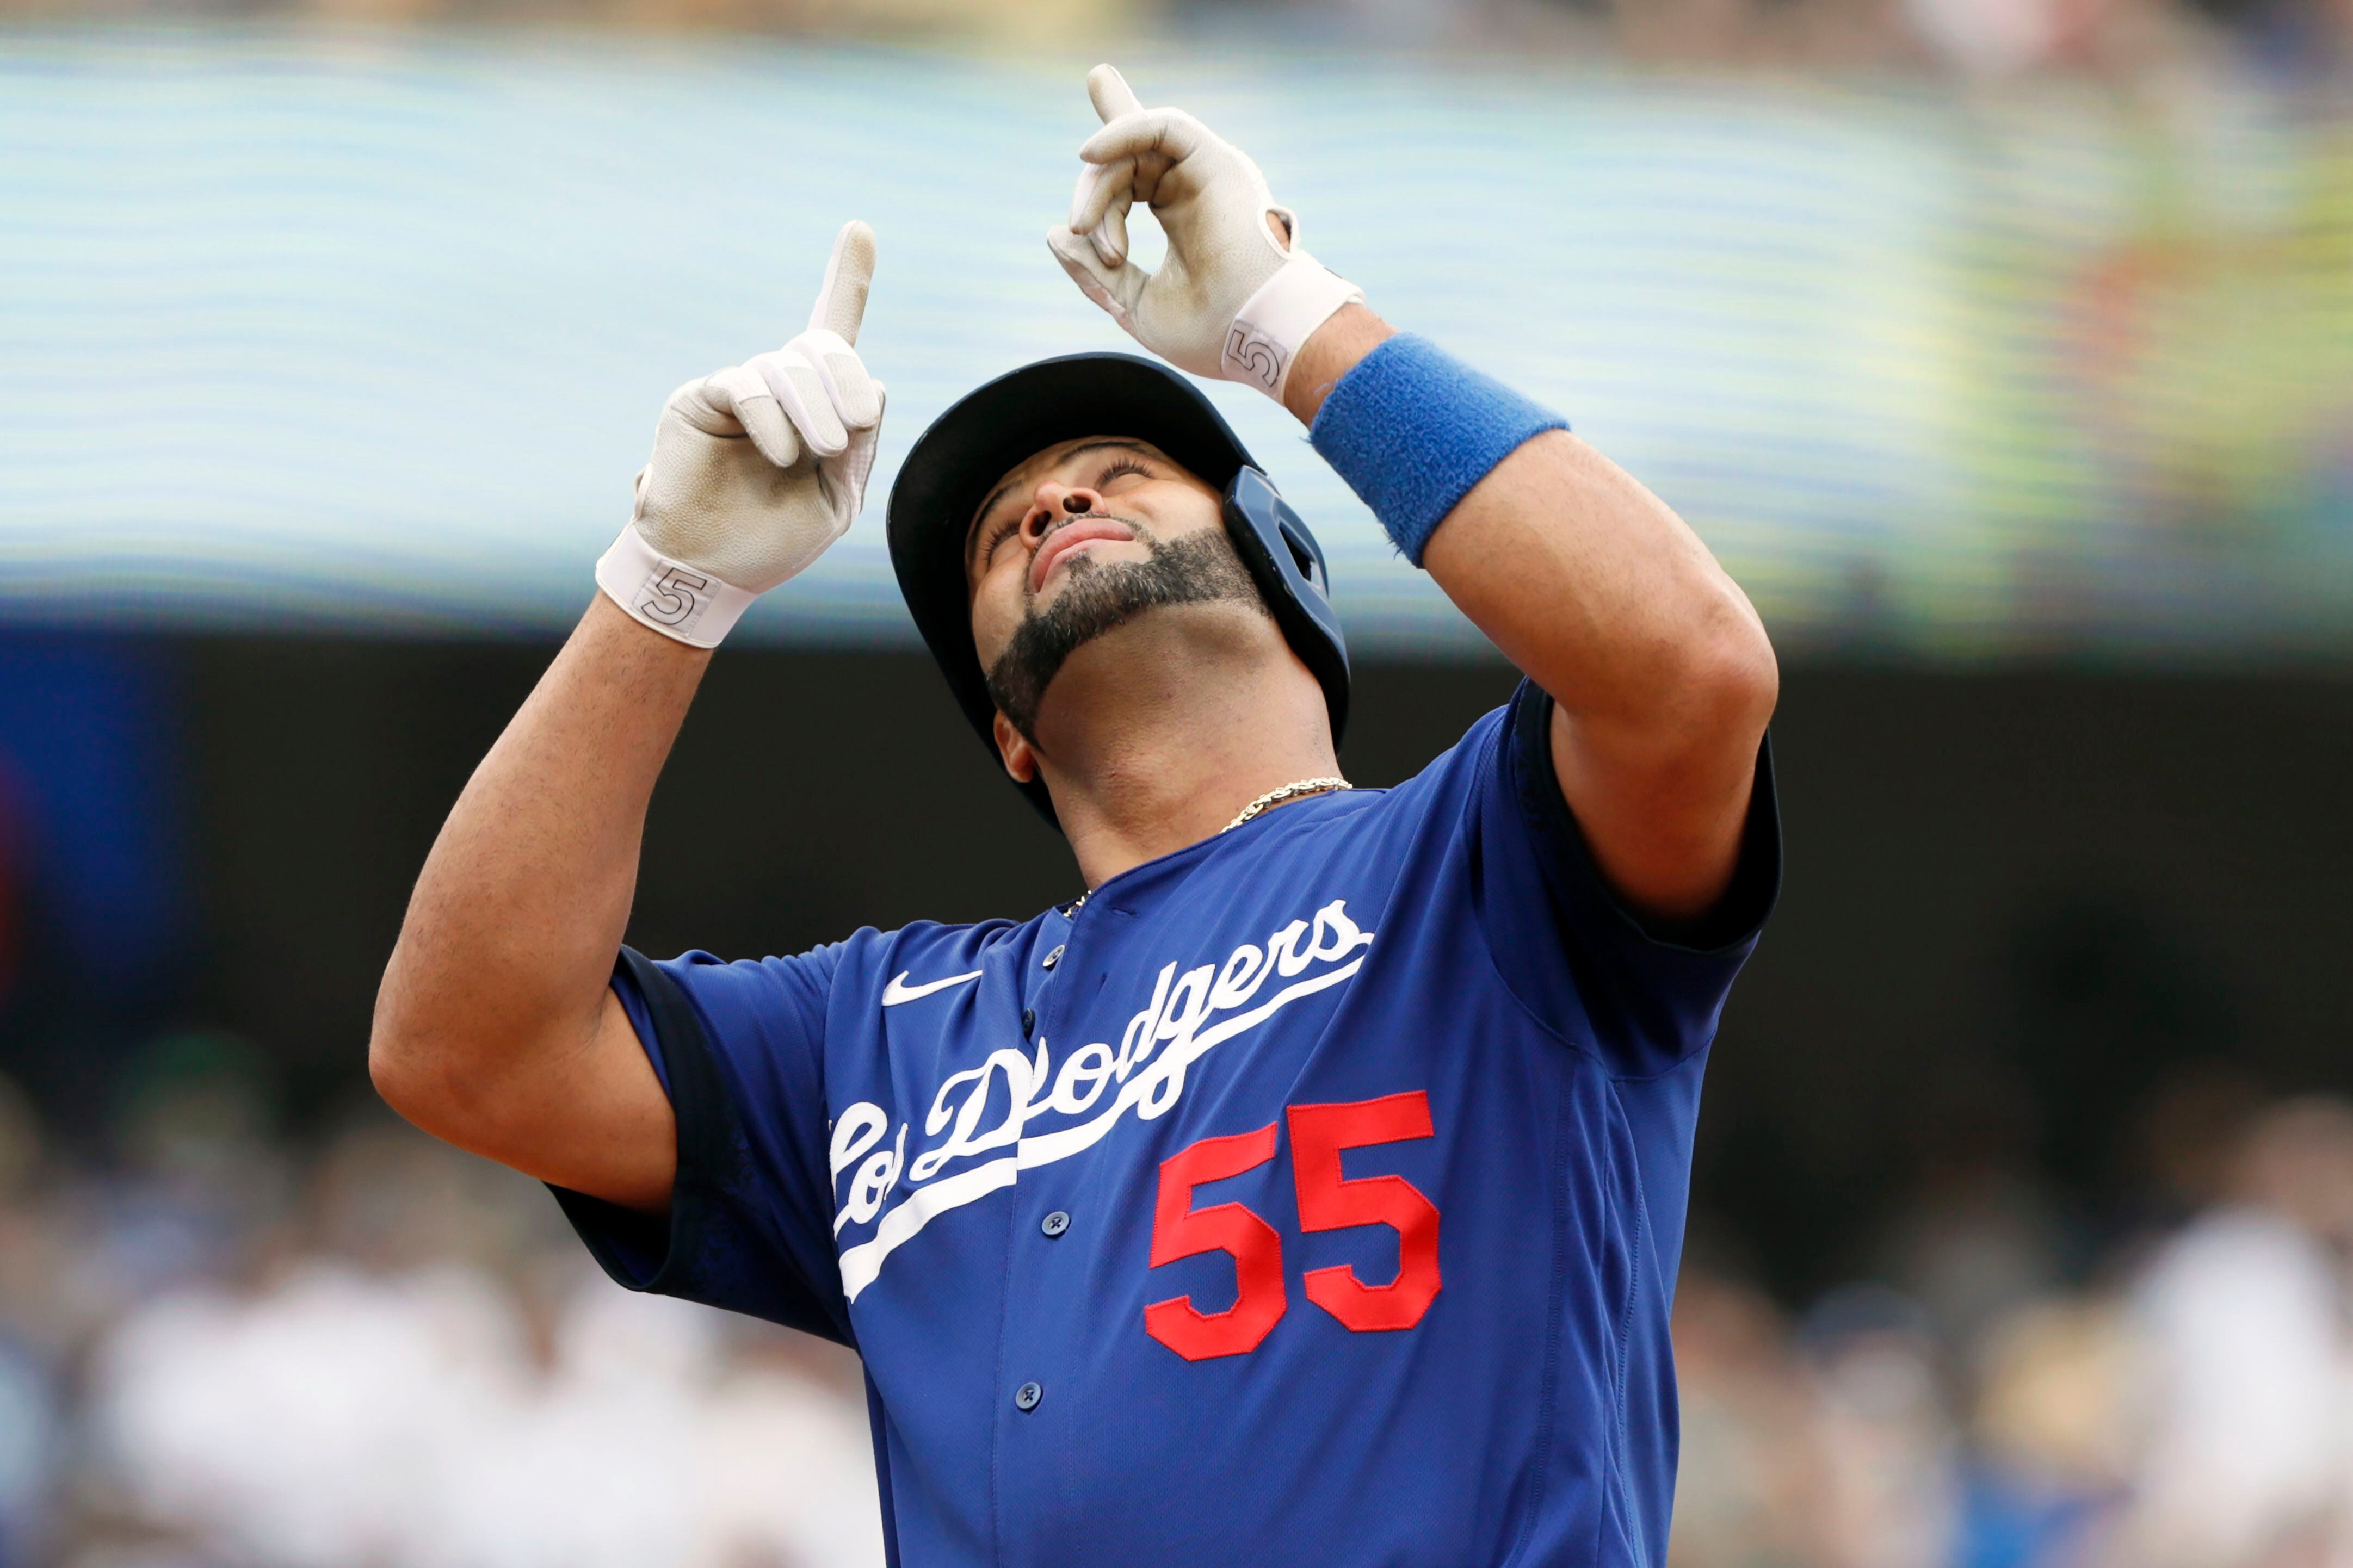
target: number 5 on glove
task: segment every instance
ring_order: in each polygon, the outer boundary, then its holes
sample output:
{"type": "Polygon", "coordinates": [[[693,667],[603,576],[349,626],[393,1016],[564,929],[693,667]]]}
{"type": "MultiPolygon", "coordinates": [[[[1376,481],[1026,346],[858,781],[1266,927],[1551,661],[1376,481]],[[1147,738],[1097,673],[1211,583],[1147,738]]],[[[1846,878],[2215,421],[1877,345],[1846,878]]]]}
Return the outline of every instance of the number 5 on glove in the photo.
{"type": "Polygon", "coordinates": [[[598,586],[623,609],[657,632],[697,647],[714,647],[757,596],[804,570],[849,528],[860,511],[873,461],[886,395],[854,352],[876,258],[875,237],[865,224],[852,221],[839,235],[807,330],[781,348],[677,389],[662,411],[651,458],[637,478],[632,520],[596,566],[598,586]]]}

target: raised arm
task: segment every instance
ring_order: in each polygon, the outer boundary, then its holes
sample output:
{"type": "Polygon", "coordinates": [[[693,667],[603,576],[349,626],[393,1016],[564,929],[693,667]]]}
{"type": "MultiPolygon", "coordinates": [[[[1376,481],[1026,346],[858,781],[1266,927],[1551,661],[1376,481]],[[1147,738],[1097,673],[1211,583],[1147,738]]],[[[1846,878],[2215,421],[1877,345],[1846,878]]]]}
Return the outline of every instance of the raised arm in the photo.
{"type": "MultiPolygon", "coordinates": [[[[1703,915],[1726,889],[1739,853],[1761,738],[1778,693],[1774,657],[1756,612],[1694,533],[1655,496],[1581,441],[1428,350],[1380,356],[1391,366],[1417,364],[1388,378],[1396,403],[1358,424],[1360,462],[1334,461],[1363,493],[1367,477],[1393,481],[1395,506],[1374,502],[1386,526],[1483,632],[1556,700],[1551,748],[1561,787],[1607,879],[1636,912],[1671,921],[1703,915]],[[1431,494],[1443,493],[1447,510],[1431,516],[1431,494]]],[[[1313,427],[1335,387],[1394,334],[1347,285],[1301,247],[1297,216],[1275,203],[1258,166],[1181,109],[1145,109],[1114,68],[1098,66],[1087,84],[1103,125],[1080,149],[1082,169],[1067,223],[1049,232],[1049,246],[1079,287],[1141,342],[1184,369],[1257,387],[1313,427]],[[1134,202],[1147,202],[1167,234],[1167,261],[1151,273],[1129,260],[1125,218],[1134,202]]]]}
{"type": "MultiPolygon", "coordinates": [[[[1551,743],[1559,784],[1605,876],[1637,912],[1670,921],[1704,914],[1725,889],[1741,847],[1760,742],[1778,695],[1776,658],[1755,608],[1685,522],[1637,480],[1566,429],[1534,435],[1470,489],[1427,537],[1421,563],[1465,615],[1556,701],[1551,743]]],[[[1393,331],[1360,304],[1335,314],[1303,346],[1284,392],[1286,406],[1311,426],[1334,387],[1393,331]]]]}
{"type": "Polygon", "coordinates": [[[652,633],[601,595],[462,792],[425,863],[377,998],[369,1067],[385,1100],[426,1131],[536,1177],[632,1207],[656,1211],[667,1205],[675,1163],[675,1130],[669,1102],[609,983],[632,902],[645,814],[656,781],[711,654],[652,633]]]}
{"type": "Polygon", "coordinates": [[[809,328],[782,349],[678,389],[663,410],[651,460],[638,478],[632,521],[596,568],[600,595],[459,797],[423,869],[378,995],[369,1064],[380,1094],[401,1113],[436,1136],[556,1184],[650,1213],[668,1204],[676,1165],[675,1121],[659,1079],[609,984],[632,902],[645,816],[653,788],[715,645],[755,596],[804,569],[855,520],[871,464],[884,398],[853,352],[875,257],[871,231],[852,223],[839,237],[809,328]]]}

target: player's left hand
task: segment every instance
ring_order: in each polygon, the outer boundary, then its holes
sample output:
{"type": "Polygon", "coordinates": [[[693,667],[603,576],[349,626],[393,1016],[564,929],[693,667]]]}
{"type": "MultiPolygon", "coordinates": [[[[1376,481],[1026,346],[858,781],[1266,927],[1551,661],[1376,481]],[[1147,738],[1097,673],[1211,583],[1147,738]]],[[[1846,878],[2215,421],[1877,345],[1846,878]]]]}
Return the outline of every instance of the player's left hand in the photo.
{"type": "Polygon", "coordinates": [[[1066,226],[1049,230],[1049,247],[1083,291],[1145,346],[1185,371],[1250,384],[1280,401],[1294,354],[1334,311],[1364,295],[1300,247],[1297,217],[1274,201],[1263,174],[1249,157],[1181,109],[1145,109],[1115,68],[1104,63],[1088,74],[1089,94],[1104,124],[1080,150],[1082,168],[1066,226]],[[1166,257],[1158,271],[1146,272],[1128,258],[1126,215],[1138,198],[1147,203],[1167,237],[1166,257]]]}

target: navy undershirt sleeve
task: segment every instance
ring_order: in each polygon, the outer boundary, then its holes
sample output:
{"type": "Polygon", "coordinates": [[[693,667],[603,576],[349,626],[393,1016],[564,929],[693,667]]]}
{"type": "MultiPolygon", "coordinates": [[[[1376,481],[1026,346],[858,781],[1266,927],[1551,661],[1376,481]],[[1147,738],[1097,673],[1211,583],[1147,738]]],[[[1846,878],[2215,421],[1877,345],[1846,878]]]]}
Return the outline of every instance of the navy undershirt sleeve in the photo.
{"type": "Polygon", "coordinates": [[[830,977],[829,949],[797,958],[727,965],[699,952],[659,965],[624,947],[613,984],[674,1109],[679,1165],[667,1215],[645,1215],[582,1194],[554,1189],[565,1215],[607,1274],[624,1286],[740,1311],[844,1343],[853,1343],[830,1246],[822,1069],[825,987],[830,977]]]}
{"type": "Polygon", "coordinates": [[[626,950],[617,961],[610,984],[631,1024],[666,1096],[672,1093],[668,1062],[643,992],[636,978],[632,959],[643,960],[632,950],[626,950]]]}

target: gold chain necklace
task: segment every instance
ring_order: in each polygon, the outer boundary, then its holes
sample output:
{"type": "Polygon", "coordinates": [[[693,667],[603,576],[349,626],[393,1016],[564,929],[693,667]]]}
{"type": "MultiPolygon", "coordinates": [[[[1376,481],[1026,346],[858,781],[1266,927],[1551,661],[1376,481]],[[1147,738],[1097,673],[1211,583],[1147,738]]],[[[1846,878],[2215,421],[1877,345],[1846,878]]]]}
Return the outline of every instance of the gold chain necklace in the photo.
{"type": "MultiPolygon", "coordinates": [[[[1265,793],[1250,801],[1233,820],[1219,830],[1219,835],[1232,831],[1275,805],[1318,794],[1352,790],[1353,784],[1340,776],[1323,776],[1293,782],[1265,793]]],[[[1092,893],[1091,888],[1063,911],[1066,918],[1072,917],[1083,907],[1092,893]]]]}
{"type": "Polygon", "coordinates": [[[1317,794],[1353,789],[1350,782],[1337,775],[1296,781],[1263,794],[1248,804],[1237,816],[1219,832],[1229,832],[1250,821],[1270,807],[1294,799],[1317,794]]]}

